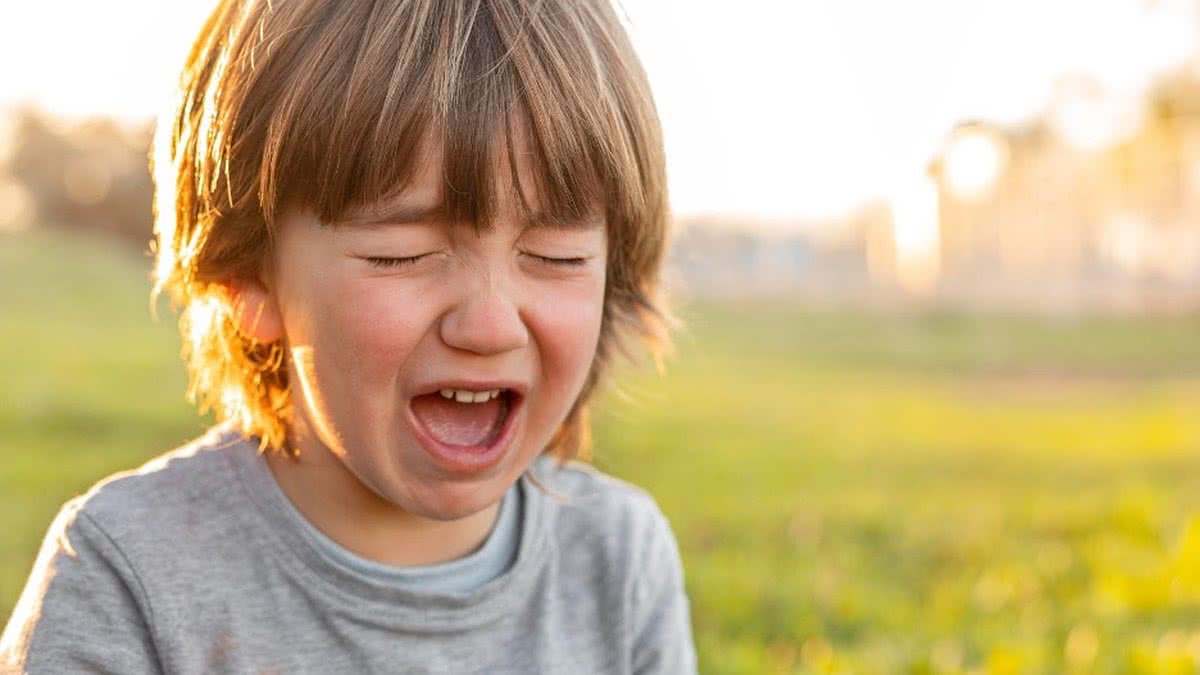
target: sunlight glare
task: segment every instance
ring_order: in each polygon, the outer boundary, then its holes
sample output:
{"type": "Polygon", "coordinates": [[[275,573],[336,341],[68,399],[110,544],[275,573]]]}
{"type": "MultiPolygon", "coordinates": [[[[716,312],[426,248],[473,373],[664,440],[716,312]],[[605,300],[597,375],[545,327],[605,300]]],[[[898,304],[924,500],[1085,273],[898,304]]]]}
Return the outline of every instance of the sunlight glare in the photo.
{"type": "Polygon", "coordinates": [[[1072,147],[1087,152],[1099,151],[1112,146],[1135,134],[1141,126],[1144,116],[1142,97],[1106,91],[1099,83],[1086,78],[1070,78],[1060,82],[1054,96],[1049,115],[1050,124],[1057,134],[1072,147]]]}
{"type": "Polygon", "coordinates": [[[330,418],[327,404],[316,385],[316,367],[313,347],[309,345],[297,345],[292,347],[291,353],[301,392],[309,412],[307,416],[317,435],[335,455],[342,457],[346,455],[345,445],[340,436],[327,422],[330,418]]]}
{"type": "Polygon", "coordinates": [[[194,351],[202,349],[206,338],[213,332],[220,317],[222,306],[218,298],[210,296],[195,300],[187,309],[187,325],[190,344],[194,351]]]}
{"type": "Polygon", "coordinates": [[[938,193],[937,187],[932,178],[922,175],[901,186],[892,197],[891,204],[897,282],[908,291],[923,293],[931,291],[935,285],[940,271],[940,237],[938,193]]]}
{"type": "Polygon", "coordinates": [[[983,198],[991,193],[1007,162],[1007,150],[1001,138],[996,134],[980,128],[968,128],[954,134],[948,144],[944,154],[944,170],[948,186],[955,195],[963,199],[971,200],[983,198]]]}

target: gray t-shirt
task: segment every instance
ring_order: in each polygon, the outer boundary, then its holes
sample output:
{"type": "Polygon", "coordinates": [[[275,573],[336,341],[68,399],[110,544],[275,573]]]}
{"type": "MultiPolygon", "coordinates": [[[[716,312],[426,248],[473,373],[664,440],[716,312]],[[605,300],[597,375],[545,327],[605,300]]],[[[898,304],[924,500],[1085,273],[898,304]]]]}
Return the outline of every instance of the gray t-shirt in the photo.
{"type": "Polygon", "coordinates": [[[215,427],[209,434],[136,470],[111,477],[64,506],[49,530],[26,587],[0,640],[0,672],[209,673],[694,673],[696,666],[682,568],[671,528],[651,497],[637,488],[577,463],[559,470],[548,458],[539,459],[530,470],[552,493],[543,492],[525,475],[517,484],[522,497],[517,555],[508,571],[465,593],[416,590],[339,563],[309,537],[277,496],[263,490],[256,444],[225,427],[215,427]]]}

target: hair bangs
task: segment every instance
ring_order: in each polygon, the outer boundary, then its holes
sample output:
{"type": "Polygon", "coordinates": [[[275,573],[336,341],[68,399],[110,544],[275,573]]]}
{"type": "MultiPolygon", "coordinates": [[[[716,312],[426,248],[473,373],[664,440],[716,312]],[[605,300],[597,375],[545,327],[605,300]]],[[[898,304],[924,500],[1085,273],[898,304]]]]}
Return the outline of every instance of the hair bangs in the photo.
{"type": "Polygon", "coordinates": [[[271,225],[282,208],[293,205],[311,208],[323,222],[335,224],[351,209],[371,205],[403,193],[424,161],[441,161],[441,207],[448,220],[490,227],[502,197],[510,197],[523,213],[550,222],[575,222],[601,211],[621,222],[640,222],[648,190],[635,157],[636,138],[631,135],[622,106],[623,93],[612,88],[603,75],[615,66],[602,57],[617,54],[615,45],[580,45],[580,39],[605,34],[577,25],[589,16],[548,3],[519,7],[479,1],[432,13],[424,3],[396,3],[387,14],[379,2],[369,10],[351,9],[327,23],[319,42],[343,43],[343,33],[357,34],[356,49],[311,49],[273,113],[261,164],[260,189],[264,218],[271,225]]]}

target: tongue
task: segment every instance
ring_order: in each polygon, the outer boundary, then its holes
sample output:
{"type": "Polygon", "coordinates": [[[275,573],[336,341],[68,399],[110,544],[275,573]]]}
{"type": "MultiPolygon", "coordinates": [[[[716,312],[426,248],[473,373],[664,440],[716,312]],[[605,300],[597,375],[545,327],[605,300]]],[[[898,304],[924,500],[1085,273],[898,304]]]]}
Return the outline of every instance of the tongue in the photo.
{"type": "Polygon", "coordinates": [[[501,396],[482,403],[462,403],[444,398],[438,393],[415,397],[412,402],[413,411],[418,420],[435,439],[448,445],[467,446],[475,446],[483,444],[499,420],[501,412],[501,396]]]}

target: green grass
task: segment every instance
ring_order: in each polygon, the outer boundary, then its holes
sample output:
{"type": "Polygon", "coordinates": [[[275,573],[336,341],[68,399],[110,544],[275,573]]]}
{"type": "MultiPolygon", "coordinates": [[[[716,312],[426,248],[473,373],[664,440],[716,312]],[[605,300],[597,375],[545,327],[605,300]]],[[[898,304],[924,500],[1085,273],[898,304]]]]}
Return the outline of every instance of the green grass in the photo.
{"type": "MultiPolygon", "coordinates": [[[[703,673],[1195,672],[1200,654],[1200,319],[1033,319],[932,314],[869,315],[808,309],[777,300],[685,307],[686,330],[665,376],[632,372],[622,379],[624,397],[607,396],[596,416],[596,463],[651,490],[671,519],[682,549],[703,673]]],[[[93,241],[41,234],[0,237],[0,546],[0,618],[10,612],[49,520],[62,502],[113,470],[123,469],[196,435],[204,426],[183,400],[184,376],[170,312],[156,325],[147,318],[148,260],[93,241]]]]}
{"type": "Polygon", "coordinates": [[[823,313],[777,304],[693,308],[690,332],[668,377],[639,376],[628,387],[633,403],[611,401],[597,431],[598,464],[650,487],[672,519],[684,553],[697,638],[706,672],[1066,672],[1075,664],[1080,672],[1194,672],[1200,656],[1200,536],[1200,425],[1195,414],[1200,404],[1200,324],[1194,320],[1040,320],[943,315],[881,316],[823,313]],[[1066,659],[1072,633],[1074,661],[1066,659]]]}

